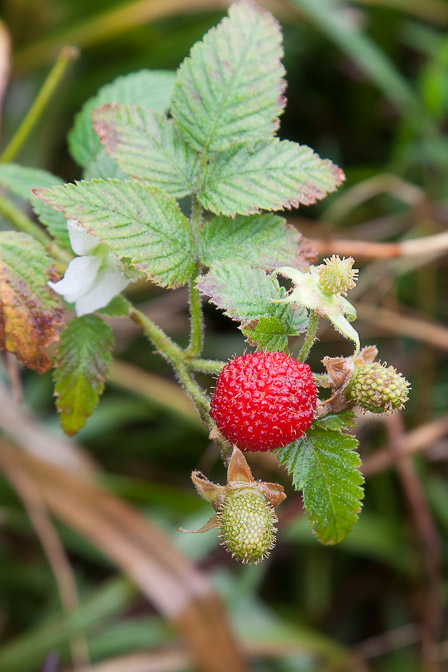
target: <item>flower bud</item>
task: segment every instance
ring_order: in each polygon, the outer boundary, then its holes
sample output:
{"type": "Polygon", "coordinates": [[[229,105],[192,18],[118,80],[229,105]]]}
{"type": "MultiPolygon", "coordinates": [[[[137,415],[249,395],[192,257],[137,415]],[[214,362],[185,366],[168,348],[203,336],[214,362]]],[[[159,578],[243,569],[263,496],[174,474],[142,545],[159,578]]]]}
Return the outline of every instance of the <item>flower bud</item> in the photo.
{"type": "Polygon", "coordinates": [[[275,543],[275,535],[276,531],[275,524],[277,520],[273,507],[263,493],[253,488],[243,488],[229,491],[218,514],[222,543],[230,553],[244,563],[257,563],[269,554],[275,543]]]}
{"type": "Polygon", "coordinates": [[[363,409],[374,413],[389,414],[402,408],[408,399],[408,393],[410,385],[403,375],[397,372],[393,366],[387,367],[376,362],[362,367],[356,370],[349,385],[346,390],[346,395],[349,400],[355,403],[363,409]]]}

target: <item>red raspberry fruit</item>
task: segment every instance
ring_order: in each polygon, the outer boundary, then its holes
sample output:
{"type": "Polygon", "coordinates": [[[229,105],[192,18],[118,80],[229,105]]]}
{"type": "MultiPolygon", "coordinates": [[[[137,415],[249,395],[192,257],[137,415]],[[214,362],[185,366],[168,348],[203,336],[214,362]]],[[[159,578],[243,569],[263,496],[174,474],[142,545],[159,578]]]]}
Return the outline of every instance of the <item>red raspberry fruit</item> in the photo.
{"type": "Polygon", "coordinates": [[[219,376],[211,403],[211,416],[221,432],[227,439],[243,451],[265,451],[285,446],[301,436],[311,425],[316,404],[316,389],[310,368],[307,364],[300,363],[285,353],[259,351],[234,358],[224,368],[219,376]]]}

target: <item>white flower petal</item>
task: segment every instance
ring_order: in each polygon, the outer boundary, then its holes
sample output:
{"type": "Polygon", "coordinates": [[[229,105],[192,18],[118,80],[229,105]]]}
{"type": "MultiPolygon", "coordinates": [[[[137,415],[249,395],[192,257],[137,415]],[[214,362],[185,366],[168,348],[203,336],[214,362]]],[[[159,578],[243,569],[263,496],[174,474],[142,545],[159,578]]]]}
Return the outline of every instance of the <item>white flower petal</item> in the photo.
{"type": "Polygon", "coordinates": [[[106,267],[99,275],[95,284],[90,291],[85,294],[76,301],[75,307],[78,316],[80,316],[94,312],[99,309],[104,307],[129,284],[130,279],[126,277],[124,273],[114,268],[106,267]]]}
{"type": "Polygon", "coordinates": [[[77,220],[68,220],[67,225],[71,246],[74,252],[79,255],[85,255],[97,246],[100,242],[96,237],[88,233],[79,225],[77,220]]]}
{"type": "Polygon", "coordinates": [[[90,291],[95,282],[101,262],[101,260],[93,256],[85,256],[83,257],[78,257],[70,261],[63,278],[59,281],[55,283],[50,281],[48,284],[54,291],[63,296],[68,303],[73,303],[90,291]]]}

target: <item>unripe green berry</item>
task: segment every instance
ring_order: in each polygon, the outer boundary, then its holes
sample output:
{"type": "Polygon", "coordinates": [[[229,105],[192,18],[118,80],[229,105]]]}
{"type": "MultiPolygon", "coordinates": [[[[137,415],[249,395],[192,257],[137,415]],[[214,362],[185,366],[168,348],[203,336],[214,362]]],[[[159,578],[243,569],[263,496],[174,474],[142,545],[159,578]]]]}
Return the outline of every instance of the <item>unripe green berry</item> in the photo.
{"type": "Polygon", "coordinates": [[[377,362],[359,368],[355,373],[347,389],[347,395],[349,400],[355,403],[363,409],[376,413],[390,413],[403,407],[408,398],[409,383],[402,374],[398,373],[393,366],[386,367],[377,362]]]}
{"type": "Polygon", "coordinates": [[[230,553],[244,563],[256,563],[265,557],[274,546],[276,529],[275,524],[277,520],[273,507],[262,493],[255,489],[248,488],[230,491],[226,496],[223,505],[218,514],[222,543],[230,553]]]}
{"type": "Polygon", "coordinates": [[[356,284],[358,273],[358,269],[353,269],[354,259],[350,257],[341,259],[336,254],[331,257],[324,260],[325,263],[318,266],[320,284],[323,289],[330,294],[342,294],[345,296],[348,290],[353,288],[356,284]]]}

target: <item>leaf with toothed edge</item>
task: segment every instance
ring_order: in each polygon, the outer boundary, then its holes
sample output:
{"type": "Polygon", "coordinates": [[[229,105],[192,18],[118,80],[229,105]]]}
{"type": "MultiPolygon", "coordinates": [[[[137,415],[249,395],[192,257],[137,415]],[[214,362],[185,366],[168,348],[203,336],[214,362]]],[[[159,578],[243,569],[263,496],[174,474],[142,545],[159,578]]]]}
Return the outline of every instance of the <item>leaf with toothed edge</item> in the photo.
{"type": "MultiPolygon", "coordinates": [[[[262,317],[271,317],[279,320],[286,330],[286,334],[299,334],[307,329],[307,316],[305,310],[285,310],[285,307],[291,308],[290,304],[279,304],[272,301],[283,297],[284,291],[275,279],[268,275],[261,268],[254,268],[241,262],[233,262],[228,261],[214,264],[210,271],[198,279],[197,286],[202,293],[209,297],[215,305],[223,310],[227,316],[242,323],[243,329],[248,328],[251,332],[255,331],[256,324],[262,317]]],[[[255,339],[257,334],[250,333],[250,340],[255,339]]]]}
{"type": "Polygon", "coordinates": [[[314,532],[319,540],[325,544],[335,544],[340,542],[349,534],[356,522],[362,505],[363,490],[362,486],[364,479],[359,469],[361,462],[359,455],[356,451],[358,443],[354,437],[332,430],[314,426],[304,436],[278,451],[278,461],[284,465],[293,478],[295,488],[303,490],[303,501],[314,532]]]}
{"type": "Polygon", "coordinates": [[[137,106],[112,104],[103,106],[93,111],[94,127],[107,154],[116,160],[123,172],[135,178],[144,180],[171,195],[179,198],[192,192],[198,175],[199,156],[184,140],[181,133],[172,120],[168,120],[165,116],[137,106]]]}
{"type": "Polygon", "coordinates": [[[199,151],[213,152],[273,134],[278,126],[278,118],[284,107],[285,72],[281,62],[283,54],[281,30],[277,21],[268,13],[249,0],[231,4],[228,16],[206,34],[202,41],[194,45],[189,57],[185,59],[179,68],[175,84],[171,112],[174,119],[193,148],[199,151]]]}
{"type": "Polygon", "coordinates": [[[339,431],[344,431],[356,425],[356,417],[354,412],[350,410],[344,410],[338,413],[331,413],[319,418],[314,421],[314,424],[320,428],[339,431]]]}
{"type": "Polygon", "coordinates": [[[40,373],[46,372],[51,366],[51,361],[45,351],[46,347],[60,338],[58,328],[64,321],[64,310],[61,299],[48,287],[47,280],[55,280],[59,278],[52,270],[52,261],[47,255],[42,245],[25,233],[8,231],[0,233],[0,347],[15,355],[22,364],[40,373]]]}
{"type": "Polygon", "coordinates": [[[287,349],[288,345],[288,330],[286,325],[276,317],[268,316],[247,325],[242,330],[243,334],[245,335],[249,343],[264,351],[283,351],[287,349]]]}
{"type": "Polygon", "coordinates": [[[62,427],[68,435],[73,435],[79,431],[93,411],[104,389],[106,376],[112,359],[112,350],[114,342],[112,330],[101,317],[94,315],[86,315],[71,320],[61,335],[61,339],[54,358],[54,375],[56,402],[62,427]]]}
{"type": "Polygon", "coordinates": [[[72,156],[78,164],[85,168],[95,160],[102,151],[100,142],[93,128],[91,115],[93,110],[103,104],[116,102],[121,103],[138,104],[158,112],[165,112],[169,107],[176,73],[168,71],[158,71],[142,70],[118,78],[99,89],[96,95],[86,101],[80,112],[76,116],[74,125],[70,131],[68,137],[69,150],[72,156]]]}
{"type": "Polygon", "coordinates": [[[197,197],[205,208],[218,214],[230,215],[255,213],[261,210],[278,210],[312,204],[325,197],[327,193],[334,191],[344,180],[343,172],[329,160],[323,160],[308,147],[292,142],[273,138],[259,141],[254,144],[234,147],[215,156],[207,167],[203,186],[197,197]]]}
{"type": "Polygon", "coordinates": [[[0,184],[16,195],[28,201],[32,206],[41,224],[43,224],[61,247],[71,251],[70,243],[67,230],[67,224],[65,218],[59,213],[55,211],[49,206],[36,200],[33,196],[32,189],[38,188],[55,186],[63,184],[63,180],[56,176],[45,170],[22,166],[18,164],[10,163],[0,164],[0,184]]]}
{"type": "Polygon", "coordinates": [[[219,261],[240,261],[269,270],[274,270],[279,264],[279,259],[289,259],[291,265],[302,267],[306,266],[306,260],[302,256],[301,241],[302,237],[296,228],[286,223],[283,218],[273,214],[262,215],[227,217],[222,216],[216,217],[204,225],[201,238],[201,260],[204,265],[210,266],[219,261]]]}
{"type": "Polygon", "coordinates": [[[157,284],[164,287],[175,287],[185,284],[193,277],[195,270],[195,259],[191,234],[188,221],[180,211],[176,201],[156,188],[136,181],[92,180],[53,188],[36,190],[35,196],[63,213],[67,218],[77,220],[78,224],[107,245],[119,258],[130,263],[135,268],[140,270],[157,284]]]}

